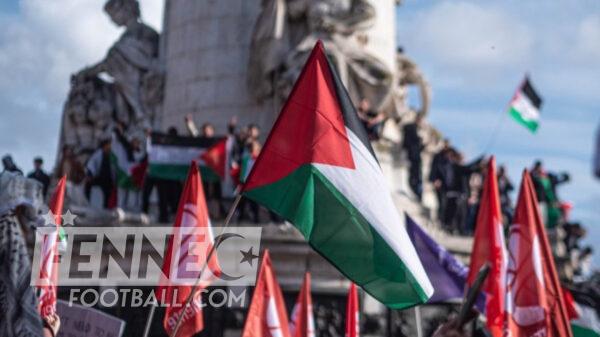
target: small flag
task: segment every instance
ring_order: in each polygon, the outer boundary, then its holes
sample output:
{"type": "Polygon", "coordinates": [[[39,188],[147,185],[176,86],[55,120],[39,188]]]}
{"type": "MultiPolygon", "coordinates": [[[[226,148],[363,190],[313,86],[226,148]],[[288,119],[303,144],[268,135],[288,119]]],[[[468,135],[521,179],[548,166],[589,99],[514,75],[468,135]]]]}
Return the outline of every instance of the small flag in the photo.
{"type": "Polygon", "coordinates": [[[433,289],[404,228],[404,219],[398,212],[387,183],[364,128],[347,93],[332,64],[326,55],[322,43],[318,42],[312,52],[265,143],[243,187],[243,194],[294,224],[313,248],[351,280],[388,307],[398,309],[410,307],[428,301],[433,289]]]}
{"type": "Polygon", "coordinates": [[[516,121],[524,126],[532,132],[535,133],[539,126],[540,116],[540,109],[542,104],[542,100],[531,84],[529,79],[527,76],[515,93],[510,103],[509,109],[509,113],[516,121]]]}
{"type": "Polygon", "coordinates": [[[485,312],[487,320],[486,324],[493,337],[501,337],[504,326],[504,299],[506,291],[505,281],[506,275],[507,257],[500,205],[495,162],[495,158],[491,157],[488,163],[488,168],[483,188],[476,224],[473,247],[467,280],[467,284],[472,285],[476,278],[479,270],[487,262],[490,266],[490,272],[482,288],[486,296],[485,312]]]}
{"type": "Polygon", "coordinates": [[[41,250],[42,263],[40,265],[40,273],[39,278],[43,285],[39,287],[40,291],[39,306],[39,312],[42,317],[46,317],[55,313],[56,308],[58,277],[58,265],[55,260],[58,256],[58,247],[62,242],[66,242],[66,238],[61,225],[61,219],[63,210],[65,189],[66,189],[66,176],[63,176],[59,181],[49,204],[50,212],[54,215],[56,230],[45,236],[41,250]]]}
{"type": "Polygon", "coordinates": [[[208,182],[215,182],[221,179],[220,174],[225,158],[219,158],[221,149],[217,145],[224,140],[224,137],[191,137],[175,136],[153,132],[151,136],[151,140],[148,146],[148,176],[162,179],[184,181],[187,175],[188,166],[191,161],[196,161],[200,167],[203,181],[208,182]],[[202,158],[206,152],[212,148],[214,156],[210,157],[211,163],[214,167],[209,166],[202,158]]]}
{"type": "Polygon", "coordinates": [[[428,303],[436,303],[455,300],[461,300],[464,296],[466,281],[468,270],[465,266],[443,247],[436,242],[406,214],[406,228],[409,236],[416,250],[420,260],[435,290],[428,303]]]}
{"type": "Polygon", "coordinates": [[[135,162],[131,148],[124,136],[119,132],[115,130],[112,135],[111,155],[111,159],[116,169],[116,182],[119,187],[127,189],[141,189],[143,184],[147,167],[147,161],[135,162]]]}
{"type": "Polygon", "coordinates": [[[347,298],[346,315],[346,320],[345,337],[360,337],[360,318],[359,309],[358,294],[356,286],[354,283],[351,283],[348,294],[347,298]]]}
{"type": "Polygon", "coordinates": [[[509,248],[510,257],[507,275],[507,289],[506,302],[507,322],[506,333],[510,336],[518,337],[541,336],[549,336],[572,337],[566,304],[563,295],[563,291],[559,281],[552,253],[538,207],[534,187],[528,172],[524,171],[518,199],[513,219],[513,223],[510,227],[509,248]]]}
{"type": "MultiPolygon", "coordinates": [[[[169,242],[162,268],[163,274],[167,276],[167,280],[163,279],[156,291],[156,297],[164,300],[166,304],[165,316],[163,324],[166,332],[171,336],[174,330],[180,315],[184,315],[176,337],[189,337],[202,330],[204,326],[203,322],[201,296],[200,290],[206,287],[214,277],[221,273],[216,254],[212,255],[209,261],[206,260],[214,242],[211,223],[208,214],[201,178],[196,165],[193,161],[189,168],[188,177],[182,194],[173,228],[173,235],[169,242]],[[180,270],[201,270],[206,263],[208,264],[192,300],[186,308],[185,303],[192,290],[192,285],[171,284],[170,280],[174,279],[180,270]],[[204,252],[197,252],[197,254],[186,254],[199,242],[204,242],[207,238],[210,240],[204,252]],[[192,227],[197,229],[190,234],[180,231],[185,227],[192,227]],[[189,266],[195,264],[195,268],[189,266]]],[[[198,277],[197,275],[185,276],[194,278],[198,277]]]]}
{"type": "Polygon", "coordinates": [[[567,313],[569,320],[574,320],[580,317],[578,312],[577,305],[573,297],[573,296],[569,290],[563,286],[562,289],[563,295],[565,302],[567,313]]]}
{"type": "Polygon", "coordinates": [[[282,293],[273,269],[268,250],[265,250],[262,261],[258,277],[244,327],[242,337],[292,337],[290,334],[289,325],[282,293]]]}
{"type": "Polygon", "coordinates": [[[222,139],[208,149],[200,155],[200,158],[206,167],[210,169],[220,177],[222,194],[225,197],[232,197],[235,193],[235,189],[233,177],[235,171],[232,165],[231,154],[235,139],[233,135],[222,139]]]}
{"type": "Polygon", "coordinates": [[[582,303],[575,303],[578,315],[578,318],[572,320],[571,323],[572,332],[574,337],[600,337],[600,319],[598,316],[597,312],[594,308],[589,306],[582,303]]]}
{"type": "Polygon", "coordinates": [[[311,288],[311,281],[310,274],[308,271],[305,275],[302,287],[292,311],[290,323],[290,333],[291,337],[315,337],[315,329],[312,303],[311,288]]]}

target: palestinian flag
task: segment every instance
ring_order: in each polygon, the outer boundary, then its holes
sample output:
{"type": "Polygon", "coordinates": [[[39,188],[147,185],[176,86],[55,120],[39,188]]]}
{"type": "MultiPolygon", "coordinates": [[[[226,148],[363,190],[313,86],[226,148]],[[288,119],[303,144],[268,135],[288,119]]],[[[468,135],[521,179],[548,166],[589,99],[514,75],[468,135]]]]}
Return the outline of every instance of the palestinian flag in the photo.
{"type": "Polygon", "coordinates": [[[532,132],[534,132],[538,129],[540,117],[540,109],[542,104],[542,100],[531,84],[527,76],[514,95],[510,103],[509,110],[509,114],[518,122],[527,128],[532,132]]]}
{"type": "Polygon", "coordinates": [[[370,143],[347,92],[326,55],[322,43],[318,41],[299,77],[243,187],[243,194],[293,223],[313,248],[327,259],[351,280],[387,306],[400,309],[426,302],[434,291],[404,227],[404,219],[400,216],[387,186],[387,182],[371,147],[370,143]]]}
{"type": "Polygon", "coordinates": [[[571,321],[571,326],[574,337],[600,337],[600,318],[599,318],[596,310],[592,307],[585,305],[581,303],[574,303],[577,311],[578,317],[571,321]]]}
{"type": "Polygon", "coordinates": [[[133,155],[133,151],[127,140],[121,133],[115,130],[112,135],[111,154],[111,159],[116,169],[116,173],[117,185],[122,188],[129,189],[141,189],[145,177],[147,166],[147,161],[136,162],[133,155]]]}
{"type": "Polygon", "coordinates": [[[149,165],[149,176],[162,179],[184,181],[187,175],[188,168],[191,161],[196,161],[199,165],[203,181],[208,182],[215,182],[220,180],[224,170],[225,164],[225,158],[219,158],[220,155],[224,155],[224,150],[226,147],[226,138],[222,137],[213,137],[209,138],[201,137],[193,137],[173,136],[160,133],[152,133],[148,151],[149,165]]]}

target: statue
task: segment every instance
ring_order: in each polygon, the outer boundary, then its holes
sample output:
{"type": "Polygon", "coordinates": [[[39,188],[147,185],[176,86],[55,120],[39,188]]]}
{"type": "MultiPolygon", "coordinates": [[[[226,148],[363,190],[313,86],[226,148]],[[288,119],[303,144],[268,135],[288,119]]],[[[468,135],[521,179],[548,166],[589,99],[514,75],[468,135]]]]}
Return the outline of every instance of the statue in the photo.
{"type": "Polygon", "coordinates": [[[376,108],[380,108],[391,100],[393,85],[393,72],[380,59],[364,50],[366,37],[362,32],[373,24],[375,17],[375,10],[368,0],[263,0],[261,13],[255,25],[252,38],[248,76],[248,86],[251,92],[259,101],[276,95],[285,100],[305,61],[317,40],[322,40],[329,56],[336,67],[352,98],[356,102],[363,98],[368,98],[376,108]]]}

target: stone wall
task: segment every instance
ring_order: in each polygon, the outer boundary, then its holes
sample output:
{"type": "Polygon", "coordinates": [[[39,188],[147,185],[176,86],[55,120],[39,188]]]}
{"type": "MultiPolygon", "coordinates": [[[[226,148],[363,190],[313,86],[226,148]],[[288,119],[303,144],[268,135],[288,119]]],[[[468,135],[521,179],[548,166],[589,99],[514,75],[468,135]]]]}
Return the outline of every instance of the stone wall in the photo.
{"type": "Polygon", "coordinates": [[[215,125],[218,133],[223,133],[230,116],[238,115],[241,125],[254,121],[265,127],[271,125],[274,120],[274,110],[272,100],[259,105],[249,96],[246,87],[246,70],[252,29],[259,10],[260,2],[255,0],[167,0],[165,39],[165,52],[167,72],[163,115],[158,124],[163,130],[170,126],[177,126],[180,131],[184,130],[184,116],[190,112],[198,124],[209,121],[215,125]]]}

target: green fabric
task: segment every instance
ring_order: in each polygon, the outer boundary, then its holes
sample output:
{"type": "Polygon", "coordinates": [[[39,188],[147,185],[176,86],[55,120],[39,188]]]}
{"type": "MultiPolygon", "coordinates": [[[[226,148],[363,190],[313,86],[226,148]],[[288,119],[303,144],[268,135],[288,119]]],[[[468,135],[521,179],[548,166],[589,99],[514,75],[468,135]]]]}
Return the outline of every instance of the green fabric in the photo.
{"type": "Polygon", "coordinates": [[[525,119],[520,112],[513,107],[511,107],[509,111],[509,113],[516,121],[524,126],[532,132],[535,133],[537,130],[539,126],[539,122],[537,121],[525,119]]]}
{"type": "MultiPolygon", "coordinates": [[[[148,174],[150,177],[169,180],[183,181],[187,178],[187,174],[189,169],[189,165],[158,164],[150,164],[148,174]]],[[[202,181],[207,182],[216,182],[220,181],[219,175],[210,168],[205,166],[200,166],[200,172],[202,181]]]]}
{"type": "Polygon", "coordinates": [[[313,165],[303,165],[286,177],[272,184],[256,188],[245,192],[245,196],[265,206],[295,225],[314,249],[327,259],[343,273],[375,298],[391,308],[402,309],[426,302],[427,296],[414,277],[394,251],[357,209],[313,165]]]}
{"type": "Polygon", "coordinates": [[[600,333],[584,327],[575,324],[571,324],[573,335],[575,337],[600,337],[600,333]]]}

